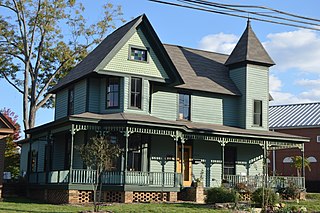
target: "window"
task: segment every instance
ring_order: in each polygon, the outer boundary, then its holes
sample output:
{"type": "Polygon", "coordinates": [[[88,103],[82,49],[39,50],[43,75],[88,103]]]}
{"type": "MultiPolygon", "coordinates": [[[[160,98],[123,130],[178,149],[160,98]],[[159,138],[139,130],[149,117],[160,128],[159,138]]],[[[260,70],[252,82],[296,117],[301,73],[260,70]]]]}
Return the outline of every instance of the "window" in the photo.
{"type": "Polygon", "coordinates": [[[317,142],[320,143],[320,136],[317,136],[317,142]]]}
{"type": "Polygon", "coordinates": [[[136,108],[141,109],[141,101],[142,93],[141,95],[142,89],[142,79],[140,78],[131,78],[131,82],[130,99],[130,106],[136,108]]]}
{"type": "Polygon", "coordinates": [[[190,120],[190,95],[186,94],[179,94],[179,110],[178,119],[190,120]]]}
{"type": "Polygon", "coordinates": [[[119,106],[120,83],[120,79],[117,77],[111,77],[107,79],[106,97],[106,108],[118,108],[119,106]]]}
{"type": "Polygon", "coordinates": [[[37,168],[38,152],[36,150],[32,150],[30,153],[30,160],[31,158],[30,163],[30,171],[33,172],[37,172],[37,168]]]}
{"type": "Polygon", "coordinates": [[[227,147],[226,145],[224,152],[224,174],[227,175],[235,175],[236,173],[236,169],[235,171],[236,165],[236,148],[234,147],[227,147]]]}
{"type": "Polygon", "coordinates": [[[74,90],[72,87],[70,90],[69,88],[68,95],[68,115],[70,115],[74,114],[74,90]]]}
{"type": "Polygon", "coordinates": [[[148,142],[150,139],[148,135],[138,134],[133,134],[130,138],[128,150],[128,164],[127,162],[128,167],[128,171],[148,171],[148,142]]]}
{"type": "Polygon", "coordinates": [[[253,125],[258,126],[262,126],[262,101],[258,100],[254,100],[254,108],[253,121],[253,125]]]}
{"type": "Polygon", "coordinates": [[[131,47],[130,50],[130,59],[133,60],[138,61],[147,62],[147,50],[145,49],[133,47],[131,47]]]}

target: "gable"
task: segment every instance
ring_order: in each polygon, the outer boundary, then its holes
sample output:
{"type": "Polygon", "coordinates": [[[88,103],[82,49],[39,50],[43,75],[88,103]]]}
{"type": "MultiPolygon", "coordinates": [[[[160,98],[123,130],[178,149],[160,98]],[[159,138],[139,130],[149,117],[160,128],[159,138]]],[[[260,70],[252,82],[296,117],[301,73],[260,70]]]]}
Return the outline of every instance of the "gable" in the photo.
{"type": "Polygon", "coordinates": [[[131,37],[119,50],[108,63],[104,66],[103,70],[107,72],[114,72],[118,73],[138,75],[157,79],[160,81],[165,81],[169,79],[168,75],[165,70],[157,56],[154,49],[141,29],[142,28],[138,28],[134,34],[131,37]],[[129,60],[130,48],[132,46],[137,47],[143,49],[147,49],[148,61],[144,62],[129,60]]]}

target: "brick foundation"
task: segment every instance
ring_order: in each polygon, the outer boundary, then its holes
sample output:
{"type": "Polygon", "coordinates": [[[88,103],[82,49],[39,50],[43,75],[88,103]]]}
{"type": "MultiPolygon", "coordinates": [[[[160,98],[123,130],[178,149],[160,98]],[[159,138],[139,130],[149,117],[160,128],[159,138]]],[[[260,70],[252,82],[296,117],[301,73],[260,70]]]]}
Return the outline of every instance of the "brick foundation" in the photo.
{"type": "Polygon", "coordinates": [[[178,193],[176,192],[169,192],[169,200],[167,201],[173,202],[177,202],[178,198],[178,193]]]}

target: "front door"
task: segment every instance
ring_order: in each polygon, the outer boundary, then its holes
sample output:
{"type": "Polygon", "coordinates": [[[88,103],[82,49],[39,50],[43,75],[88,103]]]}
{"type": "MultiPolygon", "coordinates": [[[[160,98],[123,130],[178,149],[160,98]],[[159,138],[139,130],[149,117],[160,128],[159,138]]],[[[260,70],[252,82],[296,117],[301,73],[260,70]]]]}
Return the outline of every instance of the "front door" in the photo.
{"type": "Polygon", "coordinates": [[[183,186],[187,187],[191,186],[192,180],[192,147],[190,146],[184,146],[184,151],[183,155],[184,157],[183,161],[185,162],[182,162],[182,148],[180,144],[178,148],[177,165],[177,173],[182,173],[182,163],[184,166],[184,174],[182,175],[183,177],[183,186]]]}

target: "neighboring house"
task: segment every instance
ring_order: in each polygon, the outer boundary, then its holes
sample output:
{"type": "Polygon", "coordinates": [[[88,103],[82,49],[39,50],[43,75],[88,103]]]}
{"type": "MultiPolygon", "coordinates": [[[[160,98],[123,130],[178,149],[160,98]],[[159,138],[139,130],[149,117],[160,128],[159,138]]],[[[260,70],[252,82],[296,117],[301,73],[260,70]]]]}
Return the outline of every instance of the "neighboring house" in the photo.
{"type": "Polygon", "coordinates": [[[184,187],[190,187],[194,178],[199,178],[202,173],[205,187],[219,186],[224,178],[230,181],[246,177],[255,177],[257,181],[263,175],[263,159],[267,159],[267,150],[285,147],[302,147],[307,138],[268,131],[269,86],[268,88],[269,69],[274,63],[253,32],[249,22],[241,38],[230,56],[221,54],[173,45],[162,44],[146,16],[142,15],[129,22],[112,33],[50,91],[56,96],[55,121],[26,131],[31,135],[30,141],[22,145],[21,172],[27,172],[29,194],[55,203],[72,202],[88,202],[91,198],[91,185],[93,172],[86,169],[76,148],[97,134],[110,135],[113,142],[118,143],[123,151],[113,171],[106,172],[103,179],[103,201],[138,202],[163,200],[176,201],[178,192],[184,187]]]}
{"type": "Polygon", "coordinates": [[[269,128],[275,131],[284,133],[297,135],[310,138],[310,143],[305,144],[304,150],[295,149],[281,150],[274,152],[274,158],[271,154],[270,158],[273,169],[272,170],[277,174],[289,176],[296,175],[296,169],[293,167],[291,157],[304,155],[306,159],[310,162],[311,172],[307,169],[305,170],[306,186],[308,192],[320,192],[319,184],[320,182],[320,174],[317,169],[320,168],[320,103],[302,103],[300,104],[294,104],[274,106],[270,106],[269,111],[269,128]],[[277,159],[274,161],[271,159],[277,159]]]}
{"type": "Polygon", "coordinates": [[[7,136],[13,133],[15,128],[12,124],[4,115],[0,113],[0,199],[2,196],[2,185],[3,181],[4,165],[4,158],[6,141],[5,141],[7,136]]]}

